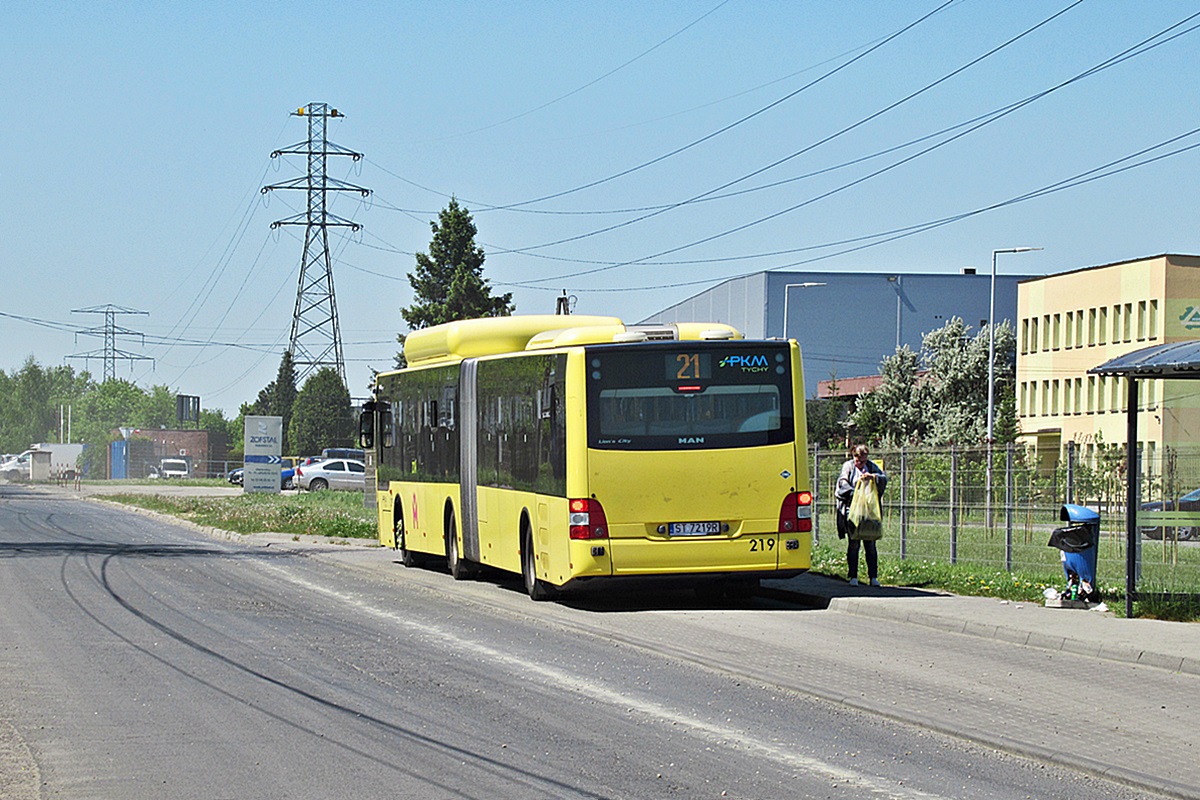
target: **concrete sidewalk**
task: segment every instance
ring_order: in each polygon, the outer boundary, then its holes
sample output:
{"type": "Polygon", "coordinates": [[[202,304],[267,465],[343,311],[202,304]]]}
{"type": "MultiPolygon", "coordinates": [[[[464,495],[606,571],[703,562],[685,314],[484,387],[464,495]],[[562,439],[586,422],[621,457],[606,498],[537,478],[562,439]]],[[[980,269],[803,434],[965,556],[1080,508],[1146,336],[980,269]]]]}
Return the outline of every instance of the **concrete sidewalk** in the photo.
{"type": "Polygon", "coordinates": [[[1005,601],[992,598],[952,595],[934,591],[897,587],[850,586],[843,580],[808,574],[784,581],[763,581],[764,594],[838,612],[884,619],[1029,646],[1149,666],[1200,676],[1200,623],[1182,623],[1143,619],[1124,619],[1104,611],[1044,607],[1040,604],[1005,601]]]}

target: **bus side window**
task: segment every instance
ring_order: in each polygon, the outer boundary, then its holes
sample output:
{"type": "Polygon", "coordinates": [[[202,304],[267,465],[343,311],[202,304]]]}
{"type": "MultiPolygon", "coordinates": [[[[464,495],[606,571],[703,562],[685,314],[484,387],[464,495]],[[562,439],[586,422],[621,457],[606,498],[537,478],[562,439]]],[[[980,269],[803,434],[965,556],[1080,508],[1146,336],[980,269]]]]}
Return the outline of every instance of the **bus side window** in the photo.
{"type": "Polygon", "coordinates": [[[437,418],[437,426],[453,430],[456,426],[457,406],[456,387],[447,386],[442,389],[442,404],[440,408],[440,414],[437,418]]]}
{"type": "Polygon", "coordinates": [[[391,448],[394,444],[394,435],[393,412],[391,407],[386,407],[379,413],[380,423],[380,437],[382,446],[386,448],[391,448]]]}

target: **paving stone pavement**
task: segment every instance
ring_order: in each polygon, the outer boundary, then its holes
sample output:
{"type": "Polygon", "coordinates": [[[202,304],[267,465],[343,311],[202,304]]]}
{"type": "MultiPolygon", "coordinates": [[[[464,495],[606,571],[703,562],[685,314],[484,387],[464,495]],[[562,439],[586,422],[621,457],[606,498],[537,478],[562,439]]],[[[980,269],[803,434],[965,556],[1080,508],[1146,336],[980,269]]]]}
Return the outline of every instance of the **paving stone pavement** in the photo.
{"type": "Polygon", "coordinates": [[[843,581],[807,574],[790,581],[768,582],[765,594],[783,598],[791,595],[827,612],[819,624],[805,622],[805,644],[798,644],[795,628],[777,632],[781,645],[812,677],[805,682],[826,687],[822,693],[853,706],[911,721],[1009,751],[1047,759],[1174,796],[1200,799],[1200,624],[1117,618],[1110,613],[1058,608],[898,588],[849,587],[843,581]],[[826,671],[819,662],[846,648],[859,654],[851,667],[833,657],[826,671]]]}
{"type": "Polygon", "coordinates": [[[767,581],[767,589],[802,598],[813,605],[844,613],[886,619],[1041,648],[1093,656],[1109,660],[1149,665],[1200,676],[1200,624],[1167,622],[1147,619],[1127,619],[1094,610],[1047,608],[1040,604],[1011,602],[982,597],[972,597],[897,587],[852,587],[842,581],[815,575],[804,575],[789,581],[767,581]]]}

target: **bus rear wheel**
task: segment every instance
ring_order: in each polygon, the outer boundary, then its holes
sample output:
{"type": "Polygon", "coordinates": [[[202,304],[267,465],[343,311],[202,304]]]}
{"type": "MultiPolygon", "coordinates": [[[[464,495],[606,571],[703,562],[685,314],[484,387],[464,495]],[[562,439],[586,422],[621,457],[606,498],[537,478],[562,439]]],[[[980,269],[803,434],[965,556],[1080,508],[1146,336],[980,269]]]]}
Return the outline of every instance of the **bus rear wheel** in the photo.
{"type": "Polygon", "coordinates": [[[527,527],[522,530],[521,543],[521,555],[522,573],[525,590],[532,600],[540,602],[552,599],[557,594],[553,586],[537,578],[535,554],[531,532],[527,527]]]}

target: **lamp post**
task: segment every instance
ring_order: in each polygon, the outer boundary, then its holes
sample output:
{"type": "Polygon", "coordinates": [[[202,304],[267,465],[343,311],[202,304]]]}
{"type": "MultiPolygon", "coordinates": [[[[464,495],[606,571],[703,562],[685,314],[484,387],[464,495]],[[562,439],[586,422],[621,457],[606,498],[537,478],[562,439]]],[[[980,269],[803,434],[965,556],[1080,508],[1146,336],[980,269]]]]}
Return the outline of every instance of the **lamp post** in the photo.
{"type": "Polygon", "coordinates": [[[892,284],[896,292],[897,299],[896,316],[896,349],[899,350],[901,343],[901,324],[902,302],[902,293],[901,276],[897,275],[892,275],[887,278],[889,284],[892,284]]]}
{"type": "Polygon", "coordinates": [[[790,290],[793,288],[805,288],[821,286],[827,285],[822,282],[802,282],[802,283],[785,284],[785,297],[783,327],[783,338],[788,339],[787,332],[789,319],[788,310],[790,290]]]}
{"type": "Polygon", "coordinates": [[[1017,247],[992,250],[989,315],[988,386],[986,435],[987,450],[986,487],[985,497],[986,503],[986,524],[989,531],[993,524],[993,467],[995,370],[995,300],[996,260],[998,254],[1031,252],[1044,249],[1039,247],[1017,247]]]}
{"type": "MultiPolygon", "coordinates": [[[[998,254],[1031,252],[1044,249],[1040,247],[1014,247],[1016,248],[997,249],[992,251],[991,277],[990,281],[989,332],[988,390],[987,411],[986,440],[990,448],[994,440],[994,403],[995,381],[995,296],[996,274],[996,258],[998,254]]],[[[990,469],[990,453],[989,455],[989,471],[990,469]]]]}

